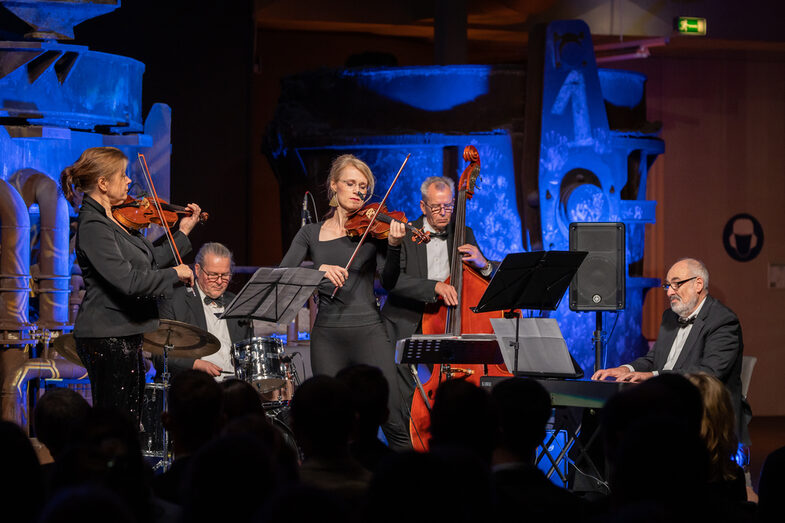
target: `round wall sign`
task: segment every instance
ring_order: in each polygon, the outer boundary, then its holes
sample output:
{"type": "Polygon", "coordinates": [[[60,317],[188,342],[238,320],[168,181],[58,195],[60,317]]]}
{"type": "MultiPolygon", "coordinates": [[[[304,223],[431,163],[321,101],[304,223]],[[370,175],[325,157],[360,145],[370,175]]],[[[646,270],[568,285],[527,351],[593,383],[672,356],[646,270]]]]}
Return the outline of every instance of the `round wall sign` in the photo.
{"type": "Polygon", "coordinates": [[[733,216],[727,223],[723,232],[723,244],[726,251],[733,259],[743,262],[749,261],[757,257],[763,247],[764,239],[764,235],[762,227],[758,220],[751,215],[743,213],[733,216]]]}

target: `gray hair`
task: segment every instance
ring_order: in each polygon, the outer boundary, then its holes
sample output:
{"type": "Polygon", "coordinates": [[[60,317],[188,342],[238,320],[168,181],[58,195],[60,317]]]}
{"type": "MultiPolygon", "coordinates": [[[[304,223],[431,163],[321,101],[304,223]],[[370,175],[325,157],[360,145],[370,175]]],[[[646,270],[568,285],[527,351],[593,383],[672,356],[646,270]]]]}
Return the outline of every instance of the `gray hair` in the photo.
{"type": "Polygon", "coordinates": [[[449,188],[452,194],[455,195],[454,182],[451,178],[446,176],[431,176],[424,180],[421,186],[422,201],[426,201],[428,189],[433,185],[435,185],[437,190],[442,190],[445,188],[449,188]]]}
{"type": "Polygon", "coordinates": [[[687,263],[690,269],[695,275],[703,280],[704,285],[704,289],[709,289],[709,273],[704,263],[698,259],[686,257],[685,258],[678,259],[676,263],[683,262],[687,263]]]}
{"type": "Polygon", "coordinates": [[[195,256],[195,263],[203,267],[205,257],[209,254],[222,258],[230,258],[231,268],[233,272],[234,266],[233,254],[227,247],[220,243],[216,242],[210,242],[203,245],[195,256]]]}

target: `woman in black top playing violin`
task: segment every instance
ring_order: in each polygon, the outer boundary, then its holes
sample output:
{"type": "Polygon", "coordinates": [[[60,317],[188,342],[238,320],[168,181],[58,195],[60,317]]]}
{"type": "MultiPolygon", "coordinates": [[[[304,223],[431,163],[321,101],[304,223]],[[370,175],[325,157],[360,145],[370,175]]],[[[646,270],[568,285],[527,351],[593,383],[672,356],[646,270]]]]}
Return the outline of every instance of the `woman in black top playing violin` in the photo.
{"type": "Polygon", "coordinates": [[[368,195],[372,195],[375,181],[368,164],[349,154],[334,159],[327,182],[327,189],[332,209],[324,221],[307,225],[300,229],[280,265],[284,267],[297,267],[308,256],[316,268],[326,273],[319,287],[319,309],[311,335],[311,362],[314,375],[323,374],[333,376],[344,367],[360,363],[372,365],[381,369],[387,379],[390,391],[389,399],[390,417],[382,427],[391,447],[395,449],[410,448],[408,432],[401,415],[394,359],[394,347],[384,327],[374,293],[374,280],[377,268],[381,266],[380,281],[384,288],[393,288],[399,273],[400,244],[405,232],[404,224],[392,221],[387,241],[368,239],[359,250],[348,271],[344,268],[356,248],[358,239],[348,237],[344,225],[349,215],[364,205],[368,195]],[[337,286],[339,290],[331,297],[337,286]]]}

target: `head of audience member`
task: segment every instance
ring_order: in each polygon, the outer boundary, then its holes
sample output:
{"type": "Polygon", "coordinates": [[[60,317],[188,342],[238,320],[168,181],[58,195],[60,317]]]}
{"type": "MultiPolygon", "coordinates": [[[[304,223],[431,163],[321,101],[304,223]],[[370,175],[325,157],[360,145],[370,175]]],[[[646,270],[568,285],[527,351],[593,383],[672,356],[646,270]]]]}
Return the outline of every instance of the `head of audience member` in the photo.
{"type": "Polygon", "coordinates": [[[224,294],[228,286],[231,279],[234,267],[233,256],[231,251],[221,243],[211,242],[203,245],[195,256],[195,276],[200,290],[207,296],[211,298],[218,298],[224,294]]]}
{"type": "Polygon", "coordinates": [[[701,436],[707,448],[709,459],[709,481],[716,481],[733,480],[738,473],[739,469],[733,459],[738,447],[738,442],[735,431],[736,419],[729,391],[720,380],[706,373],[697,373],[686,376],[699,390],[703,399],[703,415],[701,425],[701,436]]]}
{"type": "Polygon", "coordinates": [[[315,457],[326,458],[348,456],[348,445],[355,418],[355,414],[350,390],[344,383],[332,377],[320,375],[311,378],[302,383],[295,393],[290,405],[292,425],[296,440],[302,449],[306,460],[315,457]]]}
{"type": "Polygon", "coordinates": [[[628,387],[612,397],[606,404],[602,412],[602,423],[608,459],[612,459],[614,450],[630,425],[642,417],[674,417],[684,423],[687,430],[699,437],[703,410],[703,404],[700,392],[688,379],[678,373],[664,373],[632,387],[628,387]]]}
{"type": "Polygon", "coordinates": [[[266,413],[250,413],[242,416],[230,417],[221,432],[221,436],[238,435],[250,435],[262,442],[270,451],[279,483],[294,483],[298,481],[299,450],[292,436],[279,425],[273,425],[268,419],[266,413]]]}
{"type": "Polygon", "coordinates": [[[534,380],[523,378],[512,378],[497,384],[490,392],[498,410],[500,421],[500,440],[494,455],[494,461],[503,462],[517,461],[533,464],[536,449],[544,440],[546,432],[545,428],[552,411],[550,396],[543,386],[534,380]]]}
{"type": "Polygon", "coordinates": [[[326,185],[330,209],[326,216],[331,217],[337,209],[350,213],[360,209],[373,194],[375,183],[375,178],[369,166],[363,161],[351,154],[344,154],[334,159],[327,178],[326,185]]]}
{"type": "Polygon", "coordinates": [[[168,410],[161,414],[164,427],[169,431],[173,442],[175,457],[181,457],[193,453],[217,435],[222,421],[223,394],[221,388],[211,376],[203,372],[192,370],[188,370],[177,374],[172,380],[168,398],[168,410]]]}
{"type": "Polygon", "coordinates": [[[142,455],[139,437],[138,424],[128,413],[115,408],[92,408],[83,424],[75,433],[72,446],[68,448],[59,461],[54,483],[58,486],[70,487],[88,484],[96,484],[108,488],[120,497],[139,521],[148,520],[151,514],[149,479],[142,455]]]}
{"type": "Polygon", "coordinates": [[[5,479],[10,481],[0,481],[0,503],[4,520],[18,522],[34,521],[42,504],[44,487],[41,470],[38,459],[29,439],[19,426],[10,421],[0,420],[0,463],[2,463],[5,479]]]}
{"type": "Polygon", "coordinates": [[[443,176],[439,177],[429,177],[421,184],[421,198],[420,207],[427,221],[434,230],[438,232],[444,231],[450,222],[454,208],[454,181],[448,177],[443,176]]]}
{"type": "Polygon", "coordinates": [[[691,258],[685,258],[678,261],[671,267],[666,276],[667,296],[669,300],[671,309],[679,316],[683,318],[688,318],[708,294],[709,280],[709,274],[707,268],[701,261],[691,258]]]}
{"type": "Polygon", "coordinates": [[[350,522],[354,521],[349,506],[339,495],[309,485],[293,484],[278,491],[269,501],[254,521],[261,523],[292,523],[299,522],[303,523],[321,521],[350,522]]]}
{"type": "Polygon", "coordinates": [[[73,435],[74,429],[83,423],[90,411],[90,405],[82,396],[73,390],[65,387],[58,387],[49,390],[38,400],[34,412],[34,426],[36,435],[39,441],[45,445],[55,460],[60,456],[73,435]]]}
{"type": "Polygon", "coordinates": [[[406,452],[394,455],[382,463],[374,474],[368,489],[365,520],[381,523],[397,523],[403,521],[438,521],[465,522],[492,521],[494,501],[492,492],[489,469],[486,463],[470,450],[458,447],[445,448],[432,448],[428,453],[406,452]]]}
{"type": "Polygon", "coordinates": [[[452,379],[444,382],[437,389],[430,414],[431,447],[460,447],[471,451],[489,465],[498,437],[498,415],[490,396],[486,391],[465,380],[459,379],[452,379]]]}
{"type": "Polygon", "coordinates": [[[226,418],[228,420],[252,414],[264,414],[264,409],[262,403],[262,398],[257,389],[251,384],[243,380],[233,378],[224,380],[220,384],[223,394],[223,411],[226,418]]]}
{"type": "Polygon", "coordinates": [[[629,388],[611,398],[605,405],[602,421],[607,461],[610,467],[608,477],[615,506],[643,506],[651,503],[668,511],[685,509],[706,484],[708,459],[705,447],[700,437],[700,426],[702,414],[702,402],[699,391],[682,375],[666,373],[629,388]]]}
{"type": "Polygon", "coordinates": [[[248,521],[263,505],[272,493],[277,484],[273,462],[269,449],[257,438],[249,434],[227,434],[210,441],[192,456],[184,486],[183,521],[194,523],[214,523],[220,521],[230,521],[235,522],[248,521]]]}
{"type": "Polygon", "coordinates": [[[95,484],[88,484],[65,488],[55,494],[43,508],[39,523],[72,523],[76,521],[80,523],[103,523],[110,519],[115,523],[136,523],[136,519],[120,496],[105,487],[95,484]]]}
{"type": "Polygon", "coordinates": [[[366,440],[376,438],[380,425],[386,421],[389,415],[388,405],[389,389],[388,383],[380,369],[369,365],[362,364],[343,368],[335,378],[347,385],[350,391],[357,417],[354,438],[356,440],[366,440]]]}

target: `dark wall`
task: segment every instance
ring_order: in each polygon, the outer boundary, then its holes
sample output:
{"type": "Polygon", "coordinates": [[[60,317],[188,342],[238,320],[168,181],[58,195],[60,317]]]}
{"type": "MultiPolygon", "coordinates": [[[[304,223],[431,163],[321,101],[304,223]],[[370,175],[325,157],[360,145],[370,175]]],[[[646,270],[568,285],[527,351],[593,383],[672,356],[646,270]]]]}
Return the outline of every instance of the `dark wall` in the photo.
{"type": "Polygon", "coordinates": [[[174,204],[196,202],[212,216],[205,225],[194,230],[191,237],[196,248],[206,241],[220,241],[234,251],[238,264],[248,264],[248,224],[250,160],[250,89],[253,40],[252,0],[190,2],[174,1],[134,0],[125,3],[114,12],[82,23],[75,30],[77,44],[86,45],[95,50],[132,57],[145,63],[143,102],[145,116],[153,103],[167,103],[172,109],[172,162],[171,193],[174,204]]]}

